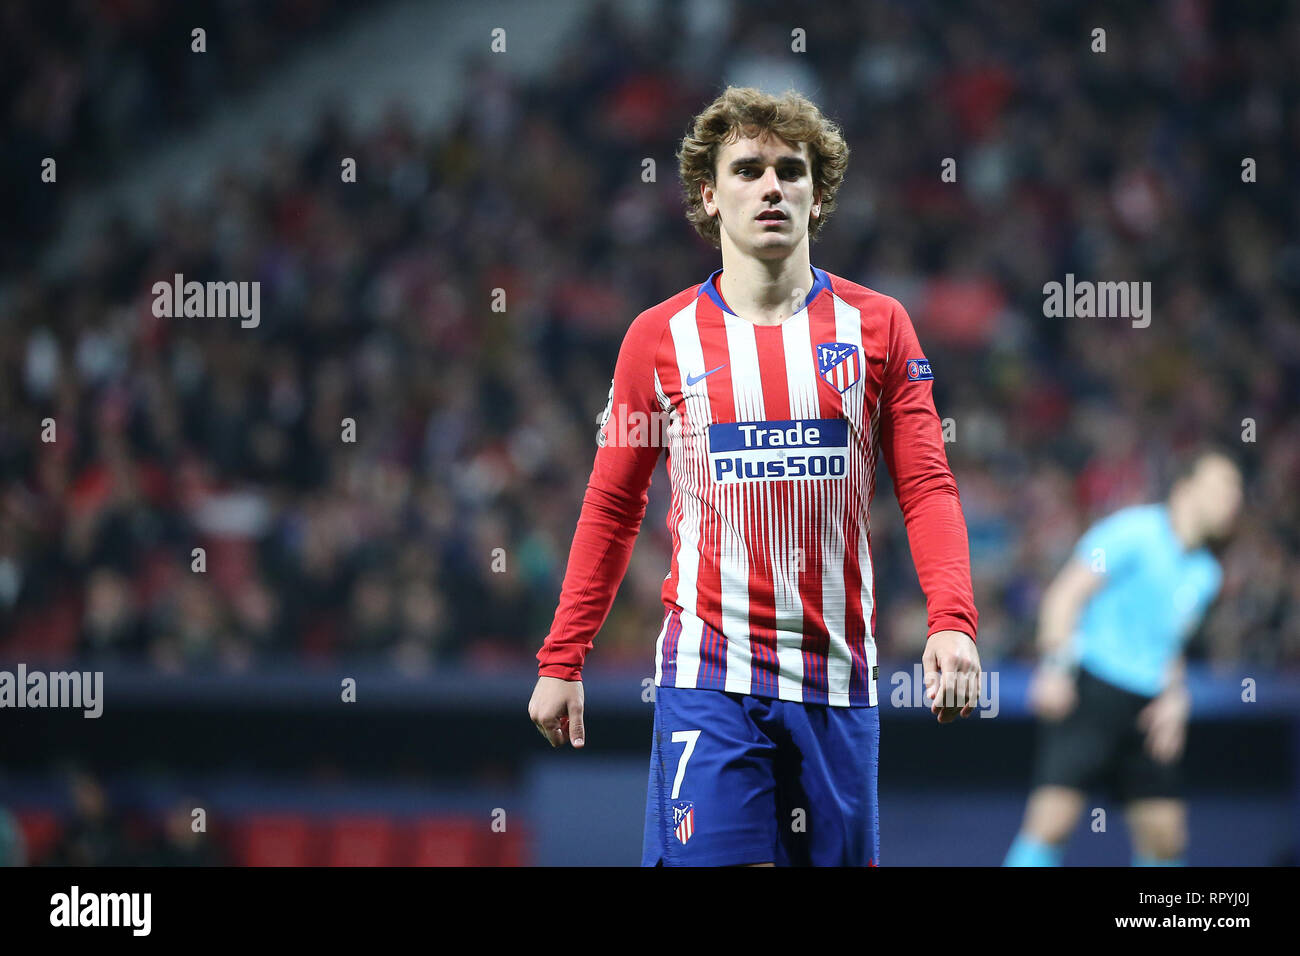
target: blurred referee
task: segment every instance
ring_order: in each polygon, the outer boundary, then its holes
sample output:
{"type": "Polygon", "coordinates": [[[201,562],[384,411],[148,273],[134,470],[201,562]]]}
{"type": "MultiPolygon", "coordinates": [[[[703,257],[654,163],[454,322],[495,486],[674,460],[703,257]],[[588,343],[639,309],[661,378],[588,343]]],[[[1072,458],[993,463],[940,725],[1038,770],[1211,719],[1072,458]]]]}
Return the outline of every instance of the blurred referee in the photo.
{"type": "Polygon", "coordinates": [[[1095,524],[1080,540],[1071,559],[1044,594],[1037,641],[1043,658],[1029,685],[1029,706],[1042,719],[1033,785],[1022,826],[1003,863],[1007,866],[1058,866],[1089,790],[1106,787],[1124,804],[1133,842],[1133,865],[1182,865],[1186,841],[1186,809],[1181,793],[1180,764],[1190,703],[1185,685],[1182,649],[1218,592],[1223,574],[1211,549],[1221,544],[1234,524],[1242,499],[1241,472],[1224,452],[1200,450],[1178,473],[1167,502],[1124,508],[1095,524]]]}

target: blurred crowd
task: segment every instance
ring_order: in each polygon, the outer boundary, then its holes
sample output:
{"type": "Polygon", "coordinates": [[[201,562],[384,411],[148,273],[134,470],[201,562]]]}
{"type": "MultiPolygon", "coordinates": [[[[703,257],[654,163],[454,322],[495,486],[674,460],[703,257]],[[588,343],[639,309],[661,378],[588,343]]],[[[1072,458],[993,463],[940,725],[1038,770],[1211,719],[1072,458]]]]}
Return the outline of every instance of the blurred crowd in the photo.
{"type": "Polygon", "coordinates": [[[180,4],[159,0],[78,0],[56,4],[17,2],[0,3],[0,98],[5,147],[0,153],[0,208],[6,225],[0,233],[0,267],[31,262],[38,240],[46,237],[71,186],[100,180],[121,161],[127,161],[205,115],[214,103],[250,90],[294,47],[374,4],[373,0],[190,0],[180,4]],[[34,188],[45,157],[56,158],[59,188],[34,188]],[[204,29],[202,52],[196,51],[195,28],[204,29]]]}
{"type": "MultiPolygon", "coordinates": [[[[1065,2],[1036,5],[1033,16],[991,0],[956,9],[925,4],[818,4],[798,12],[809,52],[791,54],[788,10],[775,4],[666,4],[654,30],[638,29],[601,7],[541,80],[517,82],[482,58],[466,64],[460,114],[438,134],[417,130],[397,105],[371,129],[327,110],[307,144],[267,143],[262,174],[224,173],[197,206],[160,195],[153,228],[110,222],[70,277],[51,283],[18,271],[0,348],[0,659],[130,659],[161,670],[222,669],[360,657],[418,673],[454,660],[480,666],[529,661],[550,625],[619,343],[637,313],[708,276],[721,262],[684,220],[672,154],[691,117],[727,83],[787,75],[843,126],[853,153],[838,210],[811,251],[814,265],[898,298],[912,315],[929,359],[969,528],[984,662],[1030,654],[1040,593],[1090,522],[1123,505],[1163,498],[1178,454],[1208,438],[1236,450],[1247,479],[1244,520],[1224,554],[1225,588],[1193,651],[1217,663],[1300,664],[1300,193],[1300,8],[1180,0],[1124,9],[1106,16],[1107,52],[1091,53],[1093,20],[1065,2]],[[1099,281],[1151,281],[1154,304],[1149,328],[1112,318],[1044,318],[1042,285],[1070,274],[1099,281]],[[259,280],[262,320],[153,317],[151,286],[178,273],[197,281],[259,280]],[[340,182],[341,157],[357,159],[357,183],[340,182]],[[957,182],[940,181],[944,158],[957,160],[957,182]],[[1242,158],[1256,160],[1258,181],[1242,182],[1242,158]]],[[[667,473],[661,463],[632,566],[590,661],[650,667],[669,555],[667,473]]],[[[900,515],[883,478],[871,514],[881,656],[919,654],[926,622],[900,515]]]]}
{"type": "Polygon", "coordinates": [[[149,814],[114,806],[104,781],[95,773],[81,766],[64,767],[57,776],[62,793],[57,801],[63,808],[59,814],[37,813],[24,826],[19,816],[0,803],[0,866],[43,865],[89,867],[112,866],[215,866],[227,863],[225,851],[208,837],[206,822],[196,829],[192,808],[197,804],[194,799],[180,799],[149,814]]]}

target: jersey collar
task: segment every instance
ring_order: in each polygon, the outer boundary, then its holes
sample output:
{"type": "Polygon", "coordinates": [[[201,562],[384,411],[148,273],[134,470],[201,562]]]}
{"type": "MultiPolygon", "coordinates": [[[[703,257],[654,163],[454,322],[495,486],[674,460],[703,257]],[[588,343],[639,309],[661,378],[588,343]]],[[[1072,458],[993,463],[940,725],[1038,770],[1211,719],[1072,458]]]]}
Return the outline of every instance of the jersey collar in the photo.
{"type": "MultiPolygon", "coordinates": [[[[720,268],[709,276],[707,280],[702,284],[697,295],[707,294],[720,309],[730,314],[735,315],[725,304],[714,282],[724,269],[720,268]]],[[[815,281],[804,301],[801,310],[807,308],[822,290],[830,288],[830,277],[828,273],[813,266],[812,270],[815,276],[815,281]]]]}

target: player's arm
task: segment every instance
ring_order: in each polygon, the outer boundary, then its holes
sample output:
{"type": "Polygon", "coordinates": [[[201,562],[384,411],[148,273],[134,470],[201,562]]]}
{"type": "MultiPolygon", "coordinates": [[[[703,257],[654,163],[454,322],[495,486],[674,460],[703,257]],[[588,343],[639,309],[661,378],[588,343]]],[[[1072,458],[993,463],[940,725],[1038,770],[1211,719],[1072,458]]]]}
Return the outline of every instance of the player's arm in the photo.
{"type": "Polygon", "coordinates": [[[538,654],[539,677],[529,704],[529,717],[552,746],[560,746],[567,738],[574,747],[583,747],[585,738],[582,668],[595,636],[606,619],[626,570],[648,502],[648,487],[662,447],[653,438],[662,432],[651,425],[658,408],[655,385],[655,363],[664,325],[648,320],[644,313],[635,320],[622,341],[606,410],[598,430],[598,446],[571,547],[557,609],[549,632],[538,654]],[[638,441],[623,440],[630,435],[638,441]]]}
{"type": "Polygon", "coordinates": [[[925,360],[910,319],[901,305],[895,303],[890,318],[890,334],[880,411],[880,432],[882,449],[906,525],[912,557],[927,604],[929,634],[922,662],[932,710],[941,724],[971,714],[978,700],[981,672],[975,641],[978,621],[971,583],[967,531],[955,480],[948,465],[939,419],[933,403],[931,376],[915,360],[925,360]]]}
{"type": "MultiPolygon", "coordinates": [[[[1191,707],[1191,697],[1186,685],[1186,667],[1184,654],[1179,653],[1170,663],[1164,690],[1139,713],[1138,726],[1146,732],[1146,747],[1156,760],[1167,763],[1177,760],[1183,750],[1191,707]]],[[[1199,605],[1184,623],[1181,638],[1184,642],[1204,616],[1219,593],[1222,583],[1222,572],[1216,563],[1207,587],[1201,592],[1199,605]]]]}
{"type": "Polygon", "coordinates": [[[1185,741],[1187,721],[1190,715],[1191,699],[1185,683],[1186,669],[1184,657],[1180,654],[1171,662],[1166,689],[1138,714],[1138,725],[1146,734],[1146,748],[1156,760],[1166,763],[1175,761],[1182,752],[1185,741]]]}
{"type": "Polygon", "coordinates": [[[1040,608],[1037,636],[1037,647],[1044,664],[1063,670],[1071,670],[1073,665],[1070,656],[1070,644],[1082,609],[1104,581],[1104,575],[1094,571],[1079,558],[1073,557],[1045,589],[1040,608]]]}
{"type": "Polygon", "coordinates": [[[1071,643],[1080,614],[1088,601],[1104,582],[1104,575],[1095,571],[1076,555],[1067,563],[1045,590],[1040,606],[1037,639],[1040,662],[1027,690],[1030,710],[1049,720],[1059,720],[1073,710],[1077,697],[1075,681],[1075,661],[1071,643]]]}

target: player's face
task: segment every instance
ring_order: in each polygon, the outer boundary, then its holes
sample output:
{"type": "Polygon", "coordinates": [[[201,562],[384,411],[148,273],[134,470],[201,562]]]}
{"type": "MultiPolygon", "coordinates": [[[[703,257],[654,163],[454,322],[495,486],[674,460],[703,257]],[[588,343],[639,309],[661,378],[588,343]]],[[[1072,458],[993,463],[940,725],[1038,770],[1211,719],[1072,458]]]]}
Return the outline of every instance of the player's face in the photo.
{"type": "Polygon", "coordinates": [[[809,217],[820,212],[814,193],[808,143],[790,144],[772,134],[764,133],[761,138],[744,137],[723,146],[719,151],[715,184],[706,184],[701,188],[706,210],[719,218],[725,242],[729,241],[743,253],[763,258],[780,258],[788,255],[807,239],[809,217]]]}
{"type": "Polygon", "coordinates": [[[1240,472],[1233,463],[1219,456],[1211,456],[1202,461],[1193,474],[1192,486],[1207,535],[1212,538],[1222,537],[1228,533],[1235,521],[1242,502],[1242,484],[1240,472]]]}

